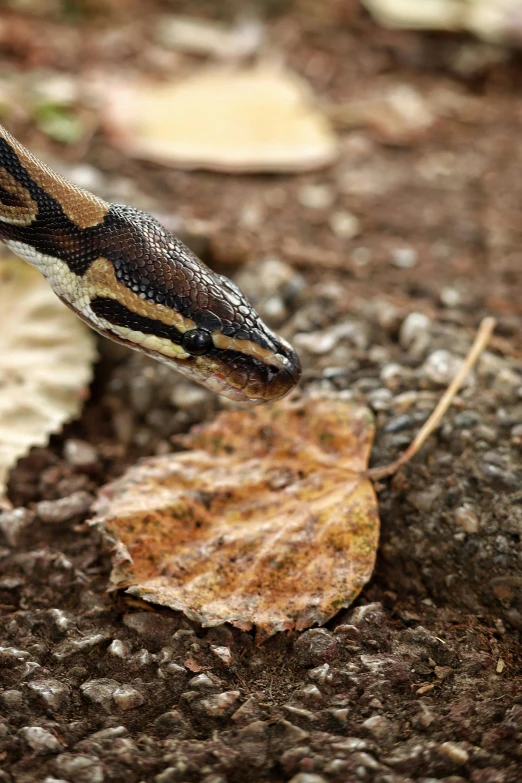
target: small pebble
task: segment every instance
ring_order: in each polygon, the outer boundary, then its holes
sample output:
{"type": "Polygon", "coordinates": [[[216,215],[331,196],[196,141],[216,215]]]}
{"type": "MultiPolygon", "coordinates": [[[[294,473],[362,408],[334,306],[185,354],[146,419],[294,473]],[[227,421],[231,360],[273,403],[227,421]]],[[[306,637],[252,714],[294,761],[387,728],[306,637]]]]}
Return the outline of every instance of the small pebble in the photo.
{"type": "Polygon", "coordinates": [[[463,766],[469,761],[469,754],[459,743],[448,741],[442,743],[440,747],[443,754],[458,766],[463,766]]]}
{"type": "Polygon", "coordinates": [[[511,437],[515,439],[519,439],[520,437],[522,440],[522,423],[514,426],[511,430],[511,437]]]}
{"type": "Polygon", "coordinates": [[[67,685],[55,679],[48,679],[44,680],[36,680],[28,683],[27,686],[38,698],[44,708],[49,709],[53,711],[57,711],[63,708],[69,699],[70,692],[67,685]]]}
{"type": "Polygon", "coordinates": [[[352,239],[361,233],[361,224],[359,218],[355,215],[346,211],[336,211],[331,216],[329,220],[330,227],[333,233],[340,239],[352,239]]]}
{"type": "Polygon", "coordinates": [[[35,726],[33,727],[25,727],[21,729],[21,733],[30,748],[38,755],[45,755],[58,753],[63,749],[61,744],[55,736],[50,732],[40,727],[35,726]]]}
{"type": "Polygon", "coordinates": [[[473,534],[477,533],[479,528],[479,520],[471,505],[465,504],[456,509],[454,512],[454,518],[457,525],[463,529],[466,533],[473,534]]]}
{"type": "Polygon", "coordinates": [[[390,419],[386,424],[383,429],[384,432],[389,433],[393,433],[400,432],[411,429],[415,423],[413,417],[407,414],[401,414],[390,419]]]}
{"type": "Polygon", "coordinates": [[[216,655],[226,666],[230,666],[232,660],[232,656],[231,651],[229,647],[223,646],[210,645],[210,648],[214,655],[216,655]]]}
{"type": "Polygon", "coordinates": [[[48,610],[48,616],[52,619],[54,626],[58,632],[62,634],[66,634],[69,629],[73,626],[74,620],[70,617],[63,611],[56,608],[52,608],[48,610]]]}
{"type": "Polygon", "coordinates": [[[399,341],[401,346],[414,358],[419,358],[423,356],[428,348],[431,340],[431,321],[424,313],[414,312],[408,315],[404,320],[400,328],[399,335],[399,341]]]}
{"type": "Polygon", "coordinates": [[[308,677],[319,684],[323,685],[327,682],[330,677],[331,680],[330,668],[330,664],[326,663],[322,665],[308,671],[308,677]]]}
{"type": "Polygon", "coordinates": [[[306,631],[294,642],[294,651],[304,665],[317,665],[327,662],[337,654],[338,650],[338,641],[333,634],[325,629],[321,629],[317,628],[306,631]]]}
{"type": "MultiPolygon", "coordinates": [[[[467,428],[465,429],[471,428],[475,426],[480,422],[480,418],[479,414],[473,411],[461,411],[455,415],[453,422],[453,427],[461,429],[467,428]]],[[[522,433],[522,427],[521,430],[522,433]]]]}
{"type": "Polygon", "coordinates": [[[66,779],[75,783],[103,783],[104,779],[104,774],[102,766],[97,756],[93,756],[65,753],[58,756],[54,764],[58,773],[66,776],[66,779]]]}
{"type": "Polygon", "coordinates": [[[100,678],[100,679],[88,681],[80,686],[80,690],[85,700],[92,704],[100,707],[109,713],[113,703],[113,695],[117,689],[121,687],[120,683],[115,680],[107,678],[100,678]]]}
{"type": "Polygon", "coordinates": [[[96,450],[91,444],[79,439],[68,439],[64,445],[64,457],[69,464],[75,467],[83,468],[95,465],[98,460],[98,455],[96,450]]]}
{"type": "Polygon", "coordinates": [[[212,677],[206,673],[201,673],[192,678],[188,683],[189,687],[199,689],[213,688],[220,685],[221,681],[217,677],[213,676],[212,677]]]}
{"type": "Polygon", "coordinates": [[[127,656],[127,651],[126,647],[122,641],[118,639],[114,639],[109,646],[107,652],[112,655],[119,658],[123,659],[127,656]]]}
{"type": "Polygon", "coordinates": [[[203,700],[200,703],[201,709],[208,715],[214,717],[225,715],[235,708],[237,702],[241,695],[240,691],[226,691],[203,700]]]}
{"type": "Polygon", "coordinates": [[[462,302],[462,298],[461,294],[457,289],[449,287],[441,289],[440,296],[440,300],[442,305],[447,308],[455,308],[459,306],[462,302]]]}
{"type": "Polygon", "coordinates": [[[326,209],[332,205],[334,198],[334,192],[330,187],[323,185],[308,184],[301,187],[298,193],[298,200],[302,206],[312,209],[326,209]]]}
{"type": "Polygon", "coordinates": [[[17,508],[9,511],[0,512],[0,531],[3,535],[5,542],[8,546],[15,547],[19,546],[22,541],[24,534],[34,520],[34,514],[26,508],[17,508]]]}
{"type": "Polygon", "coordinates": [[[176,408],[186,413],[191,419],[200,420],[204,418],[209,411],[213,409],[213,400],[211,392],[194,383],[183,381],[178,381],[173,388],[170,397],[171,404],[176,408]]]}
{"type": "Polygon", "coordinates": [[[362,727],[374,737],[380,740],[391,737],[392,729],[392,725],[388,719],[380,715],[375,715],[362,722],[362,727]]]}
{"type": "Polygon", "coordinates": [[[189,726],[182,713],[176,710],[171,710],[161,715],[155,719],[154,724],[155,728],[161,736],[165,736],[172,735],[178,737],[185,736],[188,732],[189,726]]]}
{"type": "Polygon", "coordinates": [[[60,524],[68,521],[72,519],[86,514],[90,511],[93,501],[93,497],[88,492],[80,491],[58,500],[50,501],[42,501],[36,504],[36,512],[41,521],[50,524],[60,524]]]}
{"type": "Polygon", "coordinates": [[[261,710],[258,703],[254,697],[250,697],[232,714],[231,718],[236,724],[245,726],[259,720],[262,716],[261,710]]]}
{"type": "Polygon", "coordinates": [[[22,693],[18,690],[12,689],[3,691],[0,695],[0,701],[4,706],[8,712],[14,711],[18,711],[23,708],[24,702],[24,698],[22,693]]]}
{"type": "Polygon", "coordinates": [[[145,699],[142,693],[136,689],[128,685],[123,685],[115,690],[112,695],[114,701],[119,709],[123,711],[134,709],[144,703],[145,699]]]}
{"type": "MultiPolygon", "coordinates": [[[[433,383],[442,386],[446,386],[450,383],[461,368],[463,364],[463,359],[444,349],[439,349],[430,354],[421,368],[421,372],[424,377],[433,383]]],[[[473,374],[468,372],[464,385],[467,386],[471,385],[473,381],[473,374]]]]}
{"type": "Polygon", "coordinates": [[[405,269],[409,269],[416,266],[418,259],[417,251],[410,247],[402,247],[400,248],[396,248],[391,251],[392,264],[398,268],[405,269]]]}

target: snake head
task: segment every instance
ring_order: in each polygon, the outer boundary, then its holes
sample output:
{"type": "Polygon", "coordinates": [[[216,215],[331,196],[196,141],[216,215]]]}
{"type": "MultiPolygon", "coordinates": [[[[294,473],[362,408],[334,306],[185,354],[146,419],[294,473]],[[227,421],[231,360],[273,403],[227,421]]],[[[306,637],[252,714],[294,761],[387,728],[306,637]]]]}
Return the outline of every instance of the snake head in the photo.
{"type": "Polygon", "coordinates": [[[226,277],[214,273],[201,265],[198,271],[203,272],[197,289],[199,306],[190,309],[194,326],[183,333],[180,344],[186,356],[175,360],[175,368],[216,392],[235,401],[259,404],[280,399],[295,387],[301,377],[301,366],[297,354],[289,343],[269,329],[236,285],[226,277]]]}
{"type": "Polygon", "coordinates": [[[233,400],[258,404],[276,400],[286,395],[299,381],[301,374],[299,358],[289,343],[269,329],[235,283],[210,269],[179,240],[171,235],[148,214],[126,207],[112,204],[105,225],[107,238],[111,239],[115,236],[127,238],[123,250],[121,245],[108,244],[84,275],[84,286],[96,292],[90,301],[91,323],[105,334],[172,366],[177,370],[214,391],[233,400]]]}
{"type": "MultiPolygon", "coordinates": [[[[219,283],[217,296],[215,286],[210,297],[205,297],[206,308],[201,307],[192,314],[197,328],[185,332],[181,344],[190,356],[191,373],[203,384],[224,396],[237,401],[259,404],[280,399],[295,387],[301,377],[301,366],[297,354],[289,343],[269,329],[235,284],[227,278],[209,273],[219,283]]],[[[183,372],[182,365],[176,366],[183,372]]]]}

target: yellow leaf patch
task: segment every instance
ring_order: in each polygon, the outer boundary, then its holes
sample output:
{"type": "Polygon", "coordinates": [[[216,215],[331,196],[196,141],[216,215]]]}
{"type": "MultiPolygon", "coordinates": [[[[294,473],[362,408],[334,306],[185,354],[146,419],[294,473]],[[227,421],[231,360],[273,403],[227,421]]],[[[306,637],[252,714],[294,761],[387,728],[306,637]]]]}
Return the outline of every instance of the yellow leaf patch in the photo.
{"type": "Polygon", "coordinates": [[[96,521],[115,542],[112,581],[135,597],[180,611],[207,627],[227,622],[246,630],[256,625],[259,641],[286,628],[300,630],[324,622],[353,601],[372,574],[380,527],[372,482],[360,477],[366,468],[374,431],[371,415],[367,409],[339,399],[309,397],[296,402],[224,412],[211,423],[200,426],[181,439],[188,451],[149,459],[129,469],[122,478],[103,489],[98,502],[96,521]]]}

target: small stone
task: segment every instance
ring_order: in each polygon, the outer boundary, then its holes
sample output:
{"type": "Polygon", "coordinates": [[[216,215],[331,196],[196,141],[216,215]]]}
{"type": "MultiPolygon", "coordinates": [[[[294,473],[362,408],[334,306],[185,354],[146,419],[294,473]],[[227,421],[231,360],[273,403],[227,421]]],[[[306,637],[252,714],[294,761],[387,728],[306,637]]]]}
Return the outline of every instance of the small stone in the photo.
{"type": "Polygon", "coordinates": [[[113,695],[117,689],[121,687],[120,683],[115,680],[107,678],[100,678],[100,679],[88,681],[80,686],[80,690],[84,698],[89,702],[100,707],[109,713],[113,703],[113,695]]]}
{"type": "Polygon", "coordinates": [[[36,695],[44,707],[53,711],[57,711],[64,707],[69,698],[70,692],[67,685],[55,679],[48,679],[33,681],[27,684],[28,689],[36,695]]]}
{"type": "Polygon", "coordinates": [[[72,618],[59,608],[53,608],[48,610],[47,615],[52,619],[55,629],[61,634],[66,634],[73,624],[72,618]]]}
{"type": "Polygon", "coordinates": [[[269,751],[269,729],[267,723],[263,721],[255,721],[246,726],[238,731],[237,739],[241,754],[249,760],[249,764],[257,768],[262,768],[266,763],[269,751]]]}
{"type": "Polygon", "coordinates": [[[203,700],[199,703],[202,709],[207,715],[214,717],[222,716],[227,714],[234,709],[237,702],[241,695],[240,691],[226,691],[203,700]]]}
{"type": "Polygon", "coordinates": [[[453,422],[453,427],[461,429],[469,429],[474,427],[480,422],[480,418],[479,414],[474,411],[461,411],[455,415],[453,422]]]}
{"type": "Polygon", "coordinates": [[[25,727],[21,729],[21,733],[30,748],[38,755],[45,755],[59,753],[62,749],[62,745],[52,733],[40,727],[25,727]]]}
{"type": "Polygon", "coordinates": [[[182,666],[176,663],[170,662],[165,666],[162,670],[165,674],[171,677],[176,677],[178,678],[183,677],[187,674],[187,670],[182,666]]]}
{"type": "Polygon", "coordinates": [[[314,773],[309,773],[301,772],[296,775],[292,777],[289,783],[327,783],[326,779],[322,776],[314,773]]]}
{"type": "Polygon", "coordinates": [[[363,721],[362,726],[364,729],[377,739],[382,740],[387,739],[385,738],[391,739],[392,729],[392,725],[388,719],[380,715],[375,715],[363,721]]]}
{"type": "Polygon", "coordinates": [[[454,511],[454,517],[456,524],[466,532],[466,533],[473,534],[477,533],[479,528],[479,520],[471,505],[467,504],[463,504],[454,511]]]}
{"type": "Polygon", "coordinates": [[[309,738],[309,733],[300,728],[289,721],[282,719],[276,723],[276,735],[286,746],[301,745],[309,738]]]}
{"type": "Polygon", "coordinates": [[[331,188],[325,185],[307,184],[301,187],[298,193],[298,200],[302,206],[312,209],[322,210],[326,209],[332,205],[334,198],[334,193],[331,188]]]}
{"type": "Polygon", "coordinates": [[[407,414],[400,414],[400,415],[392,417],[383,428],[383,432],[388,433],[393,433],[402,432],[411,429],[415,424],[413,417],[407,414]]]}
{"type": "Polygon", "coordinates": [[[237,725],[246,725],[259,720],[262,716],[261,710],[255,698],[250,696],[232,715],[231,718],[237,725]]]}
{"type": "Polygon", "coordinates": [[[122,641],[118,639],[114,639],[109,646],[107,652],[115,657],[123,659],[126,657],[128,651],[126,647],[122,641]]]}
{"type": "Polygon", "coordinates": [[[307,684],[293,693],[293,698],[312,706],[316,705],[322,701],[323,696],[317,686],[313,684],[307,684]]]}
{"type": "Polygon", "coordinates": [[[514,398],[517,390],[520,386],[522,378],[519,374],[508,367],[502,367],[493,380],[493,388],[503,399],[510,400],[514,398]]]}
{"type": "Polygon", "coordinates": [[[338,651],[338,641],[327,629],[317,629],[311,629],[303,633],[296,641],[294,645],[294,650],[298,658],[303,665],[317,665],[328,661],[335,657],[338,651]]]}
{"type": "Polygon", "coordinates": [[[41,521],[50,524],[60,524],[69,521],[75,517],[79,517],[88,513],[93,503],[93,496],[83,490],[58,500],[50,501],[42,501],[36,504],[36,512],[41,521]]]}
{"type": "Polygon", "coordinates": [[[424,355],[429,346],[431,339],[431,321],[424,313],[412,312],[404,319],[399,332],[399,341],[401,346],[414,358],[419,358],[424,355]]]}
{"type": "Polygon", "coordinates": [[[350,643],[354,644],[358,644],[360,640],[360,631],[356,626],[351,624],[342,623],[336,627],[334,632],[336,636],[342,639],[343,644],[350,643]]]}
{"type": "Polygon", "coordinates": [[[462,302],[462,296],[460,292],[455,288],[450,287],[446,287],[441,290],[440,295],[440,300],[442,305],[447,308],[455,308],[459,306],[462,302]]]}
{"type": "Polygon", "coordinates": [[[319,684],[323,685],[331,679],[330,666],[328,663],[324,664],[308,671],[308,677],[319,684]]]}
{"type": "Polygon", "coordinates": [[[221,680],[214,675],[211,675],[207,673],[201,673],[190,679],[188,683],[189,687],[199,689],[214,688],[217,686],[221,685],[221,680]]]}
{"type": "Polygon", "coordinates": [[[441,744],[440,749],[443,754],[458,766],[464,766],[469,760],[469,754],[461,744],[449,741],[448,741],[441,744]]]}
{"type": "Polygon", "coordinates": [[[18,690],[12,689],[3,691],[0,695],[0,701],[8,711],[19,711],[24,705],[24,701],[23,694],[18,690]]]}
{"type": "Polygon", "coordinates": [[[418,255],[415,249],[410,247],[400,247],[392,250],[391,253],[392,264],[398,268],[405,269],[409,269],[414,267],[417,265],[418,255]]]}
{"type": "Polygon", "coordinates": [[[444,681],[449,678],[454,672],[453,668],[449,666],[442,666],[434,665],[434,673],[438,680],[444,681]]]}
{"type": "Polygon", "coordinates": [[[336,211],[331,216],[329,222],[332,231],[339,239],[352,239],[361,233],[361,224],[359,218],[355,215],[347,211],[336,211]]]}
{"type": "Polygon", "coordinates": [[[189,726],[183,715],[178,710],[171,710],[161,715],[154,721],[154,725],[158,734],[162,737],[172,735],[177,738],[186,736],[189,731],[189,726]]]}
{"type": "MultiPolygon", "coordinates": [[[[447,386],[461,369],[463,364],[463,360],[445,349],[439,349],[430,354],[422,366],[421,371],[424,377],[436,385],[447,386]]],[[[464,383],[465,387],[473,384],[473,373],[468,373],[464,383]]]]}
{"type": "Polygon", "coordinates": [[[416,509],[424,513],[427,513],[431,511],[441,494],[441,488],[435,484],[434,485],[423,490],[410,493],[408,497],[409,501],[416,509]]]}
{"type": "Polygon", "coordinates": [[[80,639],[73,641],[71,645],[75,652],[82,651],[87,651],[97,647],[107,641],[107,635],[104,633],[100,633],[98,634],[94,634],[90,636],[86,636],[80,639]]]}
{"type": "Polygon", "coordinates": [[[103,783],[104,779],[103,769],[99,760],[96,756],[77,754],[64,753],[57,757],[54,763],[57,773],[63,775],[70,781],[74,781],[74,783],[103,783]]]}
{"type": "Polygon", "coordinates": [[[7,664],[14,664],[28,659],[31,657],[29,652],[24,650],[19,649],[14,647],[0,647],[0,662],[7,664]]]}
{"type": "Polygon", "coordinates": [[[112,695],[114,701],[119,709],[123,711],[133,710],[145,702],[145,698],[141,692],[129,685],[123,685],[115,690],[112,695]]]}
{"type": "Polygon", "coordinates": [[[133,665],[139,668],[143,668],[150,665],[152,661],[152,657],[147,649],[144,648],[139,651],[132,657],[132,661],[133,665]]]}
{"type": "Polygon", "coordinates": [[[511,438],[514,439],[521,439],[522,441],[522,424],[518,424],[514,426],[513,426],[511,430],[511,438]]]}
{"type": "Polygon", "coordinates": [[[210,645],[211,650],[226,666],[230,666],[232,660],[232,656],[231,651],[229,647],[222,646],[210,645]]]}
{"type": "Polygon", "coordinates": [[[64,445],[64,456],[66,460],[71,466],[81,468],[91,467],[97,463],[98,459],[98,454],[95,448],[90,444],[83,440],[71,438],[67,440],[64,445]]]}
{"type": "Polygon", "coordinates": [[[194,383],[184,381],[180,381],[173,386],[170,396],[170,401],[173,406],[179,410],[185,412],[192,420],[201,420],[212,408],[212,398],[210,392],[194,383]]]}
{"type": "Polygon", "coordinates": [[[9,511],[0,512],[0,530],[3,535],[6,544],[11,547],[18,547],[22,541],[24,534],[34,519],[34,514],[26,508],[17,508],[9,511]]]}
{"type": "Polygon", "coordinates": [[[173,767],[167,767],[164,771],[156,775],[154,779],[155,783],[176,783],[179,779],[179,774],[177,769],[173,767]]]}
{"type": "Polygon", "coordinates": [[[332,716],[336,720],[343,726],[347,725],[349,713],[350,711],[346,708],[335,708],[327,710],[332,716]]]}

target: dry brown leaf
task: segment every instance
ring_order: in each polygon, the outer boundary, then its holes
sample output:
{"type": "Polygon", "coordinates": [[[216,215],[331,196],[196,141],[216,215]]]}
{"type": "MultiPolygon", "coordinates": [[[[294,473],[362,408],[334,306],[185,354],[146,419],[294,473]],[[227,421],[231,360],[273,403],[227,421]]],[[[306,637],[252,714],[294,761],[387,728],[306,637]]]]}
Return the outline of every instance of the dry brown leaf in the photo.
{"type": "Polygon", "coordinates": [[[454,31],[467,30],[485,41],[497,43],[512,43],[520,45],[522,34],[522,11],[518,0],[364,0],[363,3],[381,24],[389,26],[409,29],[454,31]]]}
{"type": "Polygon", "coordinates": [[[233,70],[224,68],[205,69],[188,79],[165,84],[138,83],[114,84],[110,90],[103,86],[103,95],[111,94],[105,108],[107,124],[116,142],[129,155],[187,168],[206,168],[225,171],[300,171],[316,169],[332,163],[337,154],[337,140],[327,119],[312,105],[307,84],[295,73],[265,65],[233,70]]]}
{"type": "Polygon", "coordinates": [[[92,366],[96,357],[94,335],[54,294],[42,276],[26,263],[7,254],[0,256],[0,499],[3,494],[9,470],[31,447],[46,444],[50,434],[59,430],[62,425],[80,412],[92,375],[92,366]]]}
{"type": "Polygon", "coordinates": [[[366,467],[375,428],[368,409],[337,399],[308,397],[299,402],[226,412],[182,438],[189,451],[150,459],[130,469],[121,479],[105,488],[99,500],[97,520],[115,543],[112,582],[136,597],[181,611],[208,627],[227,621],[246,630],[256,624],[260,640],[280,630],[295,628],[299,630],[325,621],[352,602],[372,573],[380,528],[372,482],[360,477],[366,467]]]}

